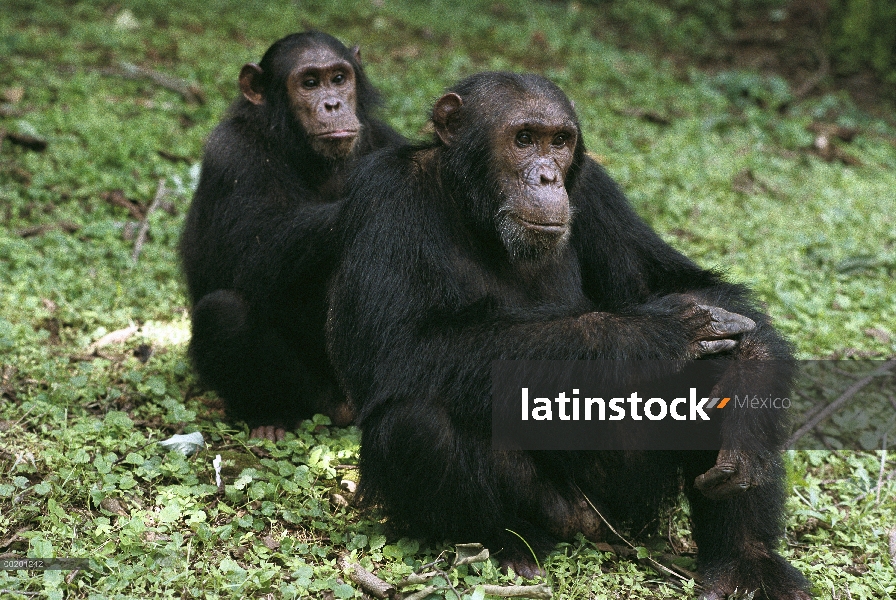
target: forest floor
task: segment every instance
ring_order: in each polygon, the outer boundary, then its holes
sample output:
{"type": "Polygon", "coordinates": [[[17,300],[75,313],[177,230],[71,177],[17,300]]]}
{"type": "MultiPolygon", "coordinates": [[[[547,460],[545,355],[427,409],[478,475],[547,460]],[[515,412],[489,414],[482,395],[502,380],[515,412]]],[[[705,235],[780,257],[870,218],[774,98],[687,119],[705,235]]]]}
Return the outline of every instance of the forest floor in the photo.
{"type": "MultiPolygon", "coordinates": [[[[582,539],[560,545],[547,560],[545,580],[527,583],[499,572],[492,560],[454,566],[455,547],[395,537],[374,512],[360,512],[349,503],[360,435],[317,416],[279,443],[249,441],[245,425],[226,421],[219,398],[196,383],[185,354],[190,319],[175,247],[198,175],[204,140],[236,95],[238,70],[281,36],[313,25],[361,47],[366,70],[384,95],[383,118],[407,136],[425,136],[428,109],[448,85],[479,70],[529,70],[551,77],[575,102],[588,149],[623,187],[636,209],[664,238],[696,261],[752,287],[801,359],[853,359],[855,382],[880,360],[896,357],[896,115],[886,89],[863,74],[842,80],[817,52],[812,19],[798,12],[744,17],[720,40],[687,14],[641,0],[589,2],[327,0],[254,2],[219,0],[185,5],[174,0],[59,2],[9,1],[0,16],[0,353],[0,558],[65,557],[89,559],[81,570],[0,570],[1,598],[361,598],[365,593],[338,562],[344,555],[393,585],[422,569],[440,571],[430,582],[439,598],[484,598],[487,585],[550,585],[554,598],[688,598],[699,590],[686,502],[667,507],[650,532],[621,530],[634,549],[617,540],[597,545],[582,539]],[[207,447],[188,457],[156,444],[174,434],[201,432],[207,447]],[[216,486],[213,460],[222,456],[222,491],[216,486]],[[653,559],[685,576],[669,575],[653,559]]],[[[780,552],[811,579],[819,598],[895,598],[896,462],[877,442],[892,422],[846,406],[828,420],[865,427],[866,450],[789,450],[786,536],[780,552]]]]}

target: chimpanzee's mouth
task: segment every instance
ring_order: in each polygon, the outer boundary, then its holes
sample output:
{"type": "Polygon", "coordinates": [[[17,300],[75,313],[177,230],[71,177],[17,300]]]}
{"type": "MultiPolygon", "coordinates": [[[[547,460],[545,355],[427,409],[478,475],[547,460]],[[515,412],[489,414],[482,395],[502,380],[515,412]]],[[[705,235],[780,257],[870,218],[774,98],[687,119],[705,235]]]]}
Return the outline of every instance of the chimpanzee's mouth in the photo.
{"type": "Polygon", "coordinates": [[[562,235],[568,230],[568,223],[562,222],[536,222],[521,218],[522,217],[515,217],[518,222],[528,229],[541,233],[555,235],[562,235]]]}
{"type": "Polygon", "coordinates": [[[344,140],[353,138],[358,135],[358,130],[336,130],[334,131],[321,133],[316,135],[317,139],[332,140],[344,140]]]}

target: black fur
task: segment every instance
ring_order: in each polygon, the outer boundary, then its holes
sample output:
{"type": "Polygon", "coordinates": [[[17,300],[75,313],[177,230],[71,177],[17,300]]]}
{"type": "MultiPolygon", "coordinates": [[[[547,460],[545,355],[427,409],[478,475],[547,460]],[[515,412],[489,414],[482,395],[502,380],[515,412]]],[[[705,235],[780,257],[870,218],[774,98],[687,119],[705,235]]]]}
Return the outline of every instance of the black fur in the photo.
{"type": "MultiPolygon", "coordinates": [[[[711,593],[763,588],[770,598],[805,599],[806,579],[774,552],[783,534],[783,469],[779,458],[780,428],[765,416],[726,425],[729,446],[742,451],[753,488],[727,499],[709,500],[696,490],[693,480],[716,464],[716,452],[640,453],[498,452],[490,446],[490,364],[497,359],[687,358],[697,324],[685,308],[696,302],[720,307],[751,317],[758,325],[728,357],[789,359],[792,352],[742,286],[727,283],[719,274],[701,268],[667,244],[635,214],[622,192],[601,167],[586,156],[580,139],[566,182],[574,217],[570,244],[542,260],[513,260],[492,223],[499,194],[491,169],[490,136],[515,110],[500,92],[518,88],[573,110],[559,89],[538,76],[488,73],[471,77],[452,89],[463,98],[457,142],[446,146],[441,141],[380,151],[365,159],[347,184],[344,254],[329,291],[328,348],[342,385],[358,405],[363,435],[360,456],[362,498],[380,506],[400,533],[437,540],[482,541],[517,570],[532,574],[526,551],[508,529],[519,533],[541,554],[579,530],[591,535],[600,527],[576,486],[620,523],[654,519],[660,504],[677,501],[683,485],[691,505],[702,570],[711,593]]],[[[770,385],[787,386],[787,373],[770,385]]]]}
{"type": "Polygon", "coordinates": [[[273,44],[260,61],[265,102],[259,106],[240,96],[207,141],[199,184],[186,220],[180,248],[192,309],[192,337],[189,353],[202,382],[223,396],[230,416],[253,425],[290,426],[318,412],[334,413],[343,401],[324,350],[325,286],[337,254],[334,218],[343,182],[358,156],[404,140],[394,130],[372,116],[379,98],[351,51],[332,36],[316,31],[289,35],[273,44]],[[295,54],[310,46],[326,46],[353,65],[355,73],[358,116],[362,124],[361,137],[352,157],[336,161],[314,154],[305,133],[290,110],[285,78],[295,66],[295,54]]]}

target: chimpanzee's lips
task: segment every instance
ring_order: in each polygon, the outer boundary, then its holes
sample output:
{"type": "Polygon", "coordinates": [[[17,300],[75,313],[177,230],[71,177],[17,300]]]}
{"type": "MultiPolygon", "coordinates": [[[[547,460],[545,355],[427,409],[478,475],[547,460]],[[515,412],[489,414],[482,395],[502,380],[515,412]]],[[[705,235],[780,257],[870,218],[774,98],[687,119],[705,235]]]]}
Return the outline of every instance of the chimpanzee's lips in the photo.
{"type": "Polygon", "coordinates": [[[557,235],[560,235],[566,232],[568,228],[568,223],[564,222],[549,222],[545,223],[539,222],[535,222],[519,217],[515,217],[522,225],[528,229],[542,233],[557,235]]]}
{"type": "Polygon", "coordinates": [[[335,130],[335,131],[318,134],[315,137],[326,140],[341,140],[353,138],[358,135],[358,130],[335,130]]]}

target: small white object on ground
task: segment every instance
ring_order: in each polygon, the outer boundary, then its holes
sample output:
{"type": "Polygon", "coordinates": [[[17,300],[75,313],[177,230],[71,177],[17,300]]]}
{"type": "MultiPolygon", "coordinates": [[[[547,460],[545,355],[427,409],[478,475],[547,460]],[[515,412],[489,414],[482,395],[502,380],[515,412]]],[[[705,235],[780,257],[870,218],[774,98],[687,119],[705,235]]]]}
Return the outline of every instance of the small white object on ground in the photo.
{"type": "Polygon", "coordinates": [[[158,441],[159,445],[167,449],[177,451],[186,456],[192,455],[205,446],[204,438],[200,432],[195,432],[183,435],[179,434],[174,435],[166,440],[158,441]]]}
{"type": "Polygon", "coordinates": [[[222,486],[221,472],[222,460],[221,455],[216,455],[213,461],[213,465],[215,473],[216,486],[220,489],[222,486]]]}

